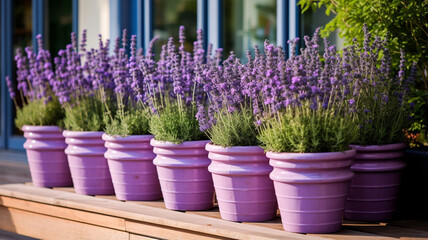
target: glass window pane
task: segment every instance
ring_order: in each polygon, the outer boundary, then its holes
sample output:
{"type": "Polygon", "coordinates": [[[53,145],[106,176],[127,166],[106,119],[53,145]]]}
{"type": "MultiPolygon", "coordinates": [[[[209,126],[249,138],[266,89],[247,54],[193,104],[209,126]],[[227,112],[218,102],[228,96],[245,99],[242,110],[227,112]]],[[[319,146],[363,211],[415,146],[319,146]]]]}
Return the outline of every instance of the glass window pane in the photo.
{"type": "Polygon", "coordinates": [[[70,34],[72,30],[72,0],[60,0],[62,1],[54,0],[48,0],[47,4],[47,13],[48,17],[46,26],[44,39],[46,48],[50,50],[52,57],[56,56],[60,49],[64,49],[67,43],[70,43],[70,34]]]}
{"type": "Polygon", "coordinates": [[[226,57],[228,56],[230,51],[234,51],[235,55],[244,60],[247,58],[245,56],[248,49],[252,49],[256,43],[262,50],[265,39],[269,39],[270,43],[276,43],[276,0],[224,0],[223,10],[223,43],[224,53],[226,57]]]}
{"type": "Polygon", "coordinates": [[[81,32],[85,29],[87,30],[87,49],[92,49],[90,48],[98,49],[98,34],[102,34],[103,40],[110,38],[110,0],[79,0],[78,5],[78,18],[79,40],[81,36],[81,32]]]}
{"type": "MultiPolygon", "coordinates": [[[[13,7],[13,21],[12,30],[13,34],[12,39],[13,48],[12,57],[12,71],[14,83],[16,84],[16,69],[16,64],[14,58],[16,50],[19,47],[23,49],[28,46],[32,45],[32,0],[15,0],[13,7]]],[[[14,126],[14,121],[16,114],[15,108],[13,105],[11,120],[13,124],[13,130],[12,134],[23,134],[20,130],[14,126]]],[[[20,97],[16,98],[18,105],[22,106],[22,102],[20,97]]],[[[15,84],[15,89],[17,88],[15,84]]]]}
{"type": "Polygon", "coordinates": [[[185,51],[193,51],[193,42],[196,41],[197,21],[197,0],[154,0],[154,36],[158,36],[160,39],[156,43],[154,52],[159,53],[162,45],[167,43],[169,37],[173,37],[175,42],[178,43],[178,36],[179,26],[181,25],[185,26],[186,39],[185,44],[185,51]]]}
{"type": "MultiPolygon", "coordinates": [[[[301,15],[300,31],[302,36],[312,36],[316,28],[325,26],[330,20],[334,18],[334,14],[332,12],[329,17],[325,13],[326,9],[323,5],[322,7],[314,12],[311,8],[301,15]]],[[[343,40],[339,36],[337,29],[336,32],[332,33],[327,39],[333,44],[337,46],[340,50],[343,46],[343,40]]],[[[300,40],[300,47],[304,46],[303,37],[300,40]]],[[[323,43],[322,40],[320,46],[323,50],[323,43]]]]}

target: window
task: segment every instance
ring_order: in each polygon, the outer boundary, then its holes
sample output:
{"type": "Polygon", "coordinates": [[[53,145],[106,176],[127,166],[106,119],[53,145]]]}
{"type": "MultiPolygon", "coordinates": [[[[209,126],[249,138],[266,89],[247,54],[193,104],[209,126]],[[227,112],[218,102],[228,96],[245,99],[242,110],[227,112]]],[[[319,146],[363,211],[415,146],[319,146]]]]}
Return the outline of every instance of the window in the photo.
{"type": "Polygon", "coordinates": [[[186,39],[185,44],[185,50],[191,52],[193,49],[193,42],[196,41],[197,21],[197,0],[154,0],[154,32],[153,36],[160,38],[155,45],[155,52],[158,54],[161,50],[161,46],[167,43],[169,37],[173,37],[175,42],[178,43],[178,36],[179,26],[181,25],[185,26],[186,39]]]}
{"type": "Polygon", "coordinates": [[[223,5],[223,38],[224,54],[226,58],[230,51],[234,51],[235,55],[242,59],[246,59],[246,51],[253,48],[255,44],[259,45],[260,49],[263,49],[263,44],[266,38],[267,39],[274,44],[276,43],[276,0],[224,0],[223,5]]]}

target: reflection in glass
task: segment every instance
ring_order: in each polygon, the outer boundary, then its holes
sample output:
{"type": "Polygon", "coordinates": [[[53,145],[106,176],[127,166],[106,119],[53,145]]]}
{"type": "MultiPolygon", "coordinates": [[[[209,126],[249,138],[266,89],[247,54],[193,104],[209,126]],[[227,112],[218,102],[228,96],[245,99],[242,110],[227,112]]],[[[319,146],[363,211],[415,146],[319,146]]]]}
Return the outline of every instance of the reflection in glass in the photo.
{"type": "MultiPolygon", "coordinates": [[[[310,7],[306,12],[302,13],[301,18],[300,28],[301,36],[310,36],[311,38],[314,32],[315,32],[316,28],[324,26],[332,19],[334,18],[334,14],[332,12],[329,17],[325,13],[326,8],[323,6],[314,12],[310,7]]],[[[330,42],[332,44],[336,45],[340,50],[343,46],[343,40],[339,36],[337,31],[329,35],[327,38],[330,42]]],[[[300,47],[304,46],[304,42],[303,37],[300,40],[300,47]]],[[[322,40],[320,44],[320,49],[324,49],[324,45],[322,40]]]]}
{"type": "Polygon", "coordinates": [[[45,29],[45,45],[51,52],[52,56],[56,56],[60,49],[64,49],[67,43],[70,43],[70,34],[72,30],[72,0],[63,0],[59,1],[55,0],[47,0],[48,8],[47,6],[48,12],[48,20],[47,29],[45,29]]]}
{"type": "Polygon", "coordinates": [[[265,39],[269,39],[270,43],[276,43],[276,0],[224,0],[223,3],[223,39],[224,53],[226,57],[230,54],[228,53],[233,50],[237,56],[245,61],[245,54],[248,49],[252,49],[256,43],[262,50],[265,39]]]}
{"type": "Polygon", "coordinates": [[[178,36],[179,26],[181,25],[185,26],[186,39],[185,44],[185,51],[193,51],[193,42],[196,41],[197,21],[197,0],[154,0],[154,36],[159,38],[155,45],[155,51],[158,57],[162,45],[167,43],[169,37],[173,37],[175,42],[178,43],[178,36]]]}
{"type": "MultiPolygon", "coordinates": [[[[16,50],[19,47],[24,49],[27,46],[32,46],[32,0],[15,0],[13,7],[13,17],[12,34],[13,32],[12,41],[13,47],[12,66],[12,70],[13,78],[11,79],[16,79],[16,66],[14,58],[16,50]]],[[[17,128],[13,126],[13,134],[22,134],[22,132],[17,128]]],[[[13,105],[12,110],[12,123],[16,115],[15,107],[13,105]]],[[[22,106],[22,101],[21,103],[20,98],[16,98],[18,105],[22,106]]],[[[16,84],[15,87],[16,90],[16,84]]]]}

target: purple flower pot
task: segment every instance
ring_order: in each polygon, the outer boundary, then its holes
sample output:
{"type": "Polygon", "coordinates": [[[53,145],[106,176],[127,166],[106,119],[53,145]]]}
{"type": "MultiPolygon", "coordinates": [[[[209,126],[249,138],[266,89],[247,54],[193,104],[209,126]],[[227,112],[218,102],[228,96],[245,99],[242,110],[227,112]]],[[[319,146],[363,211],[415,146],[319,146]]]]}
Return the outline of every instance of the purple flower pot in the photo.
{"type": "Polygon", "coordinates": [[[205,148],[209,152],[208,156],[212,161],[208,169],[212,174],[215,190],[222,219],[230,221],[267,221],[275,218],[277,209],[275,194],[273,183],[269,176],[272,168],[269,164],[269,160],[265,155],[264,151],[261,147],[255,146],[241,146],[224,148],[219,146],[208,143],[205,148]]]}
{"type": "Polygon", "coordinates": [[[270,158],[270,164],[274,168],[269,177],[274,181],[274,185],[282,220],[283,226],[286,231],[302,233],[328,233],[337,231],[341,228],[346,199],[349,189],[349,184],[354,174],[350,169],[353,159],[356,154],[356,150],[350,150],[343,152],[309,153],[280,153],[268,152],[266,157],[270,158]]]}
{"type": "Polygon", "coordinates": [[[357,154],[354,162],[351,168],[354,172],[355,176],[351,183],[350,192],[346,203],[345,218],[350,220],[365,221],[381,221],[391,219],[395,211],[399,188],[401,171],[406,166],[402,160],[406,146],[403,142],[398,144],[376,145],[363,146],[353,145],[349,146],[357,150],[357,154]]]}
{"type": "Polygon", "coordinates": [[[109,170],[107,161],[104,155],[106,151],[102,138],[103,132],[79,131],[64,131],[63,134],[66,138],[66,142],[69,146],[65,149],[65,153],[67,154],[75,191],[80,194],[93,195],[110,195],[114,194],[113,186],[109,170]]]}
{"type": "Polygon", "coordinates": [[[61,130],[58,126],[31,126],[25,125],[22,129],[24,132],[24,136],[26,140],[23,147],[26,149],[27,157],[29,164],[33,185],[40,187],[54,187],[71,186],[72,182],[67,160],[64,150],[67,146],[61,130]]]}
{"type": "Polygon", "coordinates": [[[112,136],[105,134],[101,137],[105,142],[105,147],[109,150],[103,155],[107,158],[116,196],[120,200],[130,200],[134,201],[141,200],[156,200],[162,198],[162,194],[155,165],[153,164],[153,160],[156,156],[153,152],[153,148],[150,144],[150,140],[154,137],[151,135],[137,135],[124,137],[112,136]]]}
{"type": "Polygon", "coordinates": [[[186,141],[181,144],[176,144],[169,142],[158,141],[152,138],[151,144],[154,148],[153,152],[157,155],[153,162],[156,166],[166,208],[176,210],[205,210],[213,207],[213,203],[214,189],[211,175],[208,170],[208,166],[211,162],[208,158],[208,153],[205,149],[205,145],[210,141],[186,141]]]}

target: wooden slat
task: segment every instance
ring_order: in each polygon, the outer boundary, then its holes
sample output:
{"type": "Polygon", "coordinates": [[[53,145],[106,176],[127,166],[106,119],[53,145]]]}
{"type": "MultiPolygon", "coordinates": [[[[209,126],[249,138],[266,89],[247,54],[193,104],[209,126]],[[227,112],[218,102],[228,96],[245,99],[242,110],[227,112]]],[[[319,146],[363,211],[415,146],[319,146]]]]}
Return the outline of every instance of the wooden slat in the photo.
{"type": "Polygon", "coordinates": [[[37,213],[70,220],[77,221],[114,229],[125,231],[125,219],[110,216],[72,209],[60,207],[34,202],[13,198],[2,196],[0,196],[0,205],[3,205],[4,207],[20,209],[20,210],[37,213]]]}
{"type": "Polygon", "coordinates": [[[54,187],[53,189],[55,190],[68,192],[73,193],[75,193],[75,191],[73,187],[54,187]]]}
{"type": "Polygon", "coordinates": [[[265,227],[271,229],[275,229],[284,231],[283,226],[281,221],[282,220],[278,218],[273,220],[264,222],[243,222],[243,224],[253,225],[258,226],[265,227]]]}
{"type": "Polygon", "coordinates": [[[200,211],[186,211],[187,214],[193,214],[203,216],[214,218],[221,219],[221,216],[218,207],[217,207],[210,210],[200,211]]]}
{"type": "Polygon", "coordinates": [[[11,208],[0,207],[0,229],[37,238],[48,240],[55,240],[59,239],[64,240],[73,240],[77,239],[86,240],[97,240],[101,239],[106,240],[129,240],[129,234],[124,232],[92,225],[67,220],[39,214],[33,213],[11,208]]]}
{"type": "Polygon", "coordinates": [[[319,238],[301,235],[273,229],[266,231],[266,227],[254,226],[250,228],[246,225],[207,217],[156,208],[133,203],[116,201],[64,192],[57,191],[49,189],[38,188],[20,184],[0,185],[0,195],[23,199],[42,203],[55,205],[68,208],[78,209],[84,211],[92,212],[133,220],[139,222],[153,224],[171,228],[184,229],[191,232],[195,232],[235,239],[319,239],[319,238]]]}
{"type": "Polygon", "coordinates": [[[396,238],[405,239],[419,238],[420,239],[428,239],[428,232],[426,231],[415,230],[411,229],[393,226],[385,226],[383,227],[348,227],[351,229],[357,231],[370,233],[383,236],[387,236],[396,238]]]}
{"type": "Polygon", "coordinates": [[[355,231],[347,229],[343,229],[339,231],[334,233],[324,234],[308,234],[309,236],[313,236],[320,237],[325,239],[338,240],[396,240],[396,238],[377,235],[364,232],[355,231]]]}
{"type": "Polygon", "coordinates": [[[168,239],[173,240],[177,239],[196,240],[219,239],[226,239],[224,238],[212,235],[209,235],[201,233],[197,233],[173,228],[163,227],[156,225],[145,223],[143,223],[131,220],[126,220],[126,230],[131,233],[143,234],[149,236],[154,236],[158,238],[168,239]]]}
{"type": "Polygon", "coordinates": [[[130,234],[130,238],[128,239],[133,240],[155,240],[159,238],[154,238],[138,235],[134,234],[130,234]]]}
{"type": "Polygon", "coordinates": [[[157,208],[166,209],[165,204],[163,200],[158,200],[154,201],[128,201],[126,202],[131,202],[136,204],[140,204],[141,205],[153,207],[157,208]]]}

